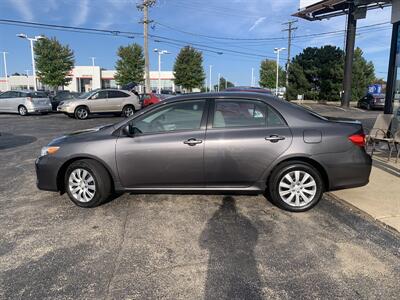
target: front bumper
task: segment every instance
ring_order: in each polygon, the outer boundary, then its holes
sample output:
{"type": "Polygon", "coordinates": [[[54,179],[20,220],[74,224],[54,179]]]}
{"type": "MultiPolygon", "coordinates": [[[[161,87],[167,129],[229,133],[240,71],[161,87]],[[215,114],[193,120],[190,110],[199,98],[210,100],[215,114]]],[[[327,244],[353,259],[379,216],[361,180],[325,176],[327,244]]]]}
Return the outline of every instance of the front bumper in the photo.
{"type": "Polygon", "coordinates": [[[42,190],[53,191],[59,191],[57,179],[58,174],[61,164],[58,160],[53,157],[47,155],[37,158],[35,162],[35,167],[37,178],[36,182],[38,189],[42,190]]]}
{"type": "Polygon", "coordinates": [[[61,112],[66,114],[70,114],[74,113],[74,109],[73,107],[65,106],[58,106],[57,108],[57,112],[61,112]]]}

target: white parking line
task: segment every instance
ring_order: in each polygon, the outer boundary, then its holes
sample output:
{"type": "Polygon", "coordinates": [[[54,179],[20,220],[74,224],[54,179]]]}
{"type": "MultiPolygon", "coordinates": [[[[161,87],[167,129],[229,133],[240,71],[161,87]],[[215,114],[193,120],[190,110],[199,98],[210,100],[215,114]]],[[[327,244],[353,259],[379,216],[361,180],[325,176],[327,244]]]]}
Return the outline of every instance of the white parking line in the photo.
{"type": "Polygon", "coordinates": [[[335,106],[331,106],[333,107],[343,111],[347,111],[347,110],[341,107],[335,106]]]}

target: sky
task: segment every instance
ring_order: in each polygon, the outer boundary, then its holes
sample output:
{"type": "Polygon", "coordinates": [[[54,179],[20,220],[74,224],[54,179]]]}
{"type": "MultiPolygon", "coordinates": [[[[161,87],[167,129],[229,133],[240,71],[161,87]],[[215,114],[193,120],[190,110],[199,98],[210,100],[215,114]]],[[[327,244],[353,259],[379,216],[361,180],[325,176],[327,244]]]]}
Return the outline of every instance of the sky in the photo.
{"type": "MultiPolygon", "coordinates": [[[[162,56],[162,70],[172,70],[176,55],[184,44],[192,44],[196,47],[203,49],[203,61],[205,72],[209,78],[209,66],[212,65],[212,80],[215,84],[219,74],[238,85],[250,85],[252,68],[254,68],[255,79],[258,80],[260,63],[264,58],[275,59],[274,47],[287,47],[287,32],[283,32],[284,27],[283,23],[295,18],[290,16],[299,9],[299,0],[157,0],[157,4],[150,9],[151,28],[150,34],[177,40],[180,42],[163,43],[150,40],[150,70],[158,70],[158,55],[151,50],[156,49],[168,50],[171,54],[162,56]],[[216,39],[203,36],[208,36],[239,39],[260,38],[275,38],[267,41],[216,39]],[[234,53],[224,50],[204,51],[205,47],[212,47],[236,51],[242,53],[234,53]]],[[[7,51],[7,73],[24,73],[31,68],[29,41],[15,37],[19,33],[25,33],[29,36],[44,34],[49,37],[56,37],[62,44],[68,44],[75,54],[75,65],[92,65],[91,57],[96,57],[95,64],[107,69],[113,69],[117,58],[116,53],[119,46],[135,42],[143,46],[143,25],[139,23],[142,19],[143,13],[135,8],[138,1],[132,0],[0,0],[0,19],[8,19],[33,22],[121,31],[137,32],[133,39],[114,35],[100,35],[13,26],[0,24],[0,51],[7,51]]],[[[389,55],[391,32],[390,18],[391,8],[368,11],[367,18],[358,21],[359,30],[356,39],[356,45],[363,50],[365,58],[374,62],[377,77],[386,78],[389,55]],[[361,29],[361,27],[384,22],[388,24],[361,29]]],[[[294,33],[291,56],[298,54],[304,47],[313,46],[333,45],[343,48],[344,37],[342,33],[309,37],[300,37],[304,35],[336,31],[345,29],[345,17],[338,17],[327,20],[311,22],[299,19],[296,25],[297,29],[294,33]]],[[[280,64],[284,66],[286,54],[284,50],[281,54],[280,64]]],[[[4,68],[1,62],[0,76],[4,76],[4,68]]]]}

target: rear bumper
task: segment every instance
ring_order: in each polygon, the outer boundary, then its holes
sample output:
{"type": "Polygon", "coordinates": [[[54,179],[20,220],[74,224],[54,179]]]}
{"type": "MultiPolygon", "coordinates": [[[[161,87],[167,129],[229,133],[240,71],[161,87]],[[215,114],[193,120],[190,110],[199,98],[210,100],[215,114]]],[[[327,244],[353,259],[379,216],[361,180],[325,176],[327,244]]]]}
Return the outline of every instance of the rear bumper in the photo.
{"type": "Polygon", "coordinates": [[[36,184],[38,189],[42,190],[51,191],[58,191],[57,177],[59,168],[61,164],[55,159],[51,157],[47,156],[43,156],[36,159],[35,163],[35,167],[37,178],[36,184]]]}
{"type": "Polygon", "coordinates": [[[35,106],[27,107],[28,114],[29,113],[34,113],[47,112],[51,112],[52,110],[52,106],[50,105],[48,106],[35,106]]]}
{"type": "Polygon", "coordinates": [[[317,155],[313,158],[322,164],[327,173],[329,184],[328,190],[330,191],[349,188],[359,187],[367,185],[369,182],[369,178],[372,166],[372,158],[367,154],[363,148],[355,147],[352,149],[343,153],[334,153],[317,155]]]}

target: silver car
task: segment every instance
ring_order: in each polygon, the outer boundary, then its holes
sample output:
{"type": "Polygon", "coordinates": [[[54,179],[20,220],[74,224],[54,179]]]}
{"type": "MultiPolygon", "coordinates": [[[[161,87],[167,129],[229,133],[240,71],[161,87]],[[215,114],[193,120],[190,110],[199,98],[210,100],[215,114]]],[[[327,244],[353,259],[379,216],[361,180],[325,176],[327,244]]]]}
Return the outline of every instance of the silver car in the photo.
{"type": "Polygon", "coordinates": [[[23,90],[19,91],[7,91],[0,94],[0,112],[18,113],[22,116],[26,116],[30,113],[47,113],[52,110],[52,106],[50,100],[46,94],[46,93],[38,91],[28,91],[23,90]]]}
{"type": "Polygon", "coordinates": [[[56,111],[62,112],[67,115],[82,120],[88,118],[90,114],[96,113],[114,113],[121,114],[126,117],[133,115],[135,111],[139,110],[141,107],[138,96],[129,91],[125,91],[114,89],[98,89],[83,94],[75,99],[61,102],[56,111]]]}

